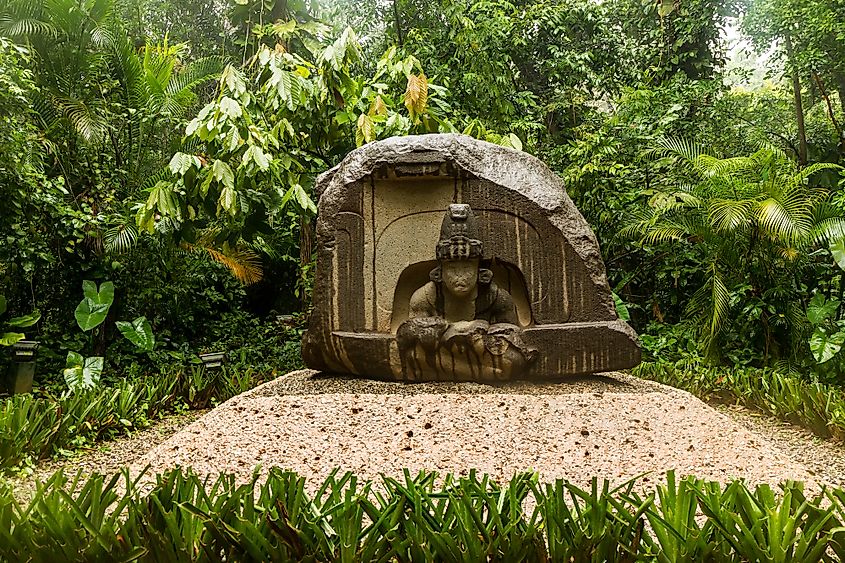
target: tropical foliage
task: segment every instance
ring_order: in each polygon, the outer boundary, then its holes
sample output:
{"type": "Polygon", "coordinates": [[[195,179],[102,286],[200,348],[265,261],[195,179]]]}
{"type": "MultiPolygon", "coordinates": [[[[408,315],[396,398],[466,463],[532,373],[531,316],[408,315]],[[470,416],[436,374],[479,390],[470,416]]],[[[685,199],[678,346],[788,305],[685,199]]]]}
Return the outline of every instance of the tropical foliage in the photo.
{"type": "Polygon", "coordinates": [[[840,168],[834,163],[816,163],[801,169],[780,150],[767,146],[750,155],[720,159],[704,152],[700,147],[675,139],[662,139],[647,154],[653,158],[669,158],[671,166],[678,167],[685,182],[641,191],[641,196],[647,199],[647,207],[634,215],[621,234],[637,236],[642,245],[652,245],[667,242],[689,245],[701,257],[703,275],[687,306],[690,315],[700,323],[703,344],[713,354],[717,349],[728,318],[735,315],[750,316],[761,323],[764,341],[764,362],[771,355],[783,355],[776,347],[785,340],[774,335],[778,331],[788,336],[801,333],[801,327],[806,324],[803,305],[808,289],[794,282],[794,272],[806,269],[810,253],[845,238],[845,211],[832,201],[830,190],[810,185],[808,181],[821,171],[840,168]]]}
{"type": "MultiPolygon", "coordinates": [[[[684,2],[633,0],[354,0],[0,0],[0,344],[9,345],[24,338],[40,340],[35,395],[2,401],[12,439],[3,446],[12,466],[74,446],[73,435],[94,440],[167,411],[204,406],[297,363],[299,330],[308,314],[315,234],[316,178],[355,148],[392,135],[460,132],[537,155],[555,170],[599,239],[618,312],[639,331],[647,357],[662,366],[655,377],[750,404],[832,435],[841,427],[839,387],[845,383],[845,175],[845,35],[840,6],[832,0],[696,0],[684,2]],[[228,351],[232,378],[204,384],[198,353],[228,351]],[[750,47],[742,52],[727,37],[738,32],[750,47]],[[176,378],[176,388],[160,387],[162,377],[176,378]],[[738,379],[723,378],[724,365],[734,369],[738,379]]],[[[730,535],[734,521],[712,533],[730,535]]],[[[9,355],[0,353],[0,371],[6,371],[9,355]]]]}
{"type": "Polygon", "coordinates": [[[0,518],[9,525],[0,529],[0,554],[6,559],[61,557],[65,561],[112,559],[187,561],[241,560],[248,561],[681,561],[837,561],[845,555],[845,491],[836,488],[809,496],[801,483],[787,482],[777,492],[765,484],[752,489],[740,480],[724,485],[668,473],[655,494],[643,494],[637,480],[616,486],[595,480],[586,489],[564,480],[541,484],[536,474],[525,473],[501,484],[473,471],[467,477],[406,472],[403,478],[382,477],[380,481],[363,481],[350,474],[331,473],[312,493],[304,477],[274,467],[263,480],[257,471],[251,481],[242,485],[230,474],[211,481],[179,469],[156,476],[151,488],[127,471],[110,477],[55,474],[37,487],[31,499],[17,499],[8,488],[0,489],[0,518]]]}

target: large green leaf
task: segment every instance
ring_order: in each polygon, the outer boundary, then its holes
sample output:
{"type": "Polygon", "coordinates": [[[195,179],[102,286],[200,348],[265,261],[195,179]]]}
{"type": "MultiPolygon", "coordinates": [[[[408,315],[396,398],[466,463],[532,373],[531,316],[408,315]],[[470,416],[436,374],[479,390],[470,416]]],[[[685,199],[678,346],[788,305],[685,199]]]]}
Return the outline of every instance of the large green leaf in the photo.
{"type": "Polygon", "coordinates": [[[67,354],[66,367],[63,371],[65,381],[71,391],[94,388],[99,382],[101,374],[103,370],[104,357],[92,357],[84,358],[80,354],[71,351],[67,354]]]}
{"type": "Polygon", "coordinates": [[[838,354],[845,342],[845,332],[840,331],[829,335],[825,329],[817,327],[811,336],[809,342],[810,348],[817,363],[824,363],[828,361],[838,354]]]}
{"type": "Polygon", "coordinates": [[[100,287],[98,291],[94,282],[87,280],[83,282],[83,292],[85,296],[76,309],[75,313],[75,317],[79,327],[84,331],[92,330],[104,322],[108,314],[110,308],[114,300],[114,286],[112,282],[104,282],[100,287]]]}
{"type": "Polygon", "coordinates": [[[845,238],[841,238],[831,242],[829,249],[836,263],[841,270],[845,271],[845,238]]]}
{"type": "Polygon", "coordinates": [[[6,333],[0,333],[0,346],[10,346],[25,338],[25,335],[21,333],[8,332],[6,333]]]}
{"type": "Polygon", "coordinates": [[[816,325],[822,324],[834,315],[839,305],[838,300],[826,300],[823,294],[817,292],[813,297],[808,305],[807,312],[807,316],[810,322],[816,325]]]}
{"type": "Polygon", "coordinates": [[[40,320],[41,316],[40,312],[34,310],[31,314],[10,319],[7,323],[10,326],[18,328],[27,328],[32,326],[40,320]]]}
{"type": "Polygon", "coordinates": [[[116,325],[122,334],[131,342],[142,351],[151,352],[155,345],[155,339],[149,322],[145,317],[141,316],[131,322],[123,321],[117,321],[116,325]]]}

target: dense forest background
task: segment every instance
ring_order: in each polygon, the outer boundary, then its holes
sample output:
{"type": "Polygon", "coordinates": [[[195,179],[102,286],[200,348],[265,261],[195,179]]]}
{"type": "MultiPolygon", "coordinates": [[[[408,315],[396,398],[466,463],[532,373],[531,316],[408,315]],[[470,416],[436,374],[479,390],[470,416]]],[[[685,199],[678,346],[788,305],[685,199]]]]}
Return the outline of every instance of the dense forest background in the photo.
{"type": "Polygon", "coordinates": [[[24,334],[41,342],[42,373],[59,375],[72,355],[104,357],[106,378],[158,372],[207,351],[228,349],[238,362],[270,369],[297,353],[298,329],[308,310],[313,261],[314,179],[357,146],[387,136],[433,132],[460,132],[536,154],[565,179],[569,194],[597,234],[620,312],[639,330],[649,360],[777,367],[813,379],[842,383],[845,276],[845,105],[845,4],[840,0],[567,0],[563,1],[361,0],[0,0],[0,295],[0,326],[6,345],[24,334]],[[117,319],[143,319],[135,332],[155,334],[155,343],[130,338],[117,319]],[[114,283],[113,305],[96,309],[109,291],[83,288],[83,280],[114,283]]]}

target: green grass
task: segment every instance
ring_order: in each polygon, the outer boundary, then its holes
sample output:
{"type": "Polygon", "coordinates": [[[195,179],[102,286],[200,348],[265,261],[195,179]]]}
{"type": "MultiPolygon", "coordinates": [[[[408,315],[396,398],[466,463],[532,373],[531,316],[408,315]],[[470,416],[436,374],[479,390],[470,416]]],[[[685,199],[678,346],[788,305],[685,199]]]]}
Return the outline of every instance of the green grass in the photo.
{"type": "Polygon", "coordinates": [[[585,490],[565,481],[541,484],[535,474],[521,474],[501,486],[474,471],[464,478],[423,473],[398,479],[383,477],[380,482],[360,481],[353,475],[333,473],[313,495],[306,492],[304,477],[274,467],[266,479],[239,485],[230,474],[211,481],[177,470],[156,476],[156,485],[146,493],[127,473],[107,478],[99,475],[69,479],[60,472],[38,485],[31,500],[18,502],[8,485],[0,488],[0,559],[44,561],[376,561],[661,561],[736,561],[807,562],[835,561],[845,557],[845,491],[829,489],[809,499],[800,483],[785,482],[777,493],[765,485],[752,489],[739,481],[724,485],[666,474],[666,484],[645,495],[633,481],[615,489],[596,480],[585,490]]]}
{"type": "Polygon", "coordinates": [[[845,392],[839,387],[817,383],[806,382],[794,376],[768,369],[733,367],[711,367],[700,364],[689,364],[675,365],[652,362],[642,364],[631,370],[634,375],[686,390],[701,398],[736,403],[755,409],[809,429],[821,437],[845,441],[845,392]]]}

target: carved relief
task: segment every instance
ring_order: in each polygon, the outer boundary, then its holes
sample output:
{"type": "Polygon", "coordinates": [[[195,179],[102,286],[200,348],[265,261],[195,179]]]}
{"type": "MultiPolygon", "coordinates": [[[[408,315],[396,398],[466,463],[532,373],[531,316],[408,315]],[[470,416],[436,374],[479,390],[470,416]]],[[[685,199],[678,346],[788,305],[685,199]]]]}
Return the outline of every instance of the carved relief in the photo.
{"type": "Polygon", "coordinates": [[[480,267],[483,254],[483,244],[478,235],[474,214],[468,204],[450,204],[442,223],[440,237],[436,245],[437,267],[430,272],[430,281],[415,291],[410,299],[409,318],[398,327],[397,336],[400,364],[393,367],[397,377],[407,380],[507,380],[521,376],[536,356],[536,351],[524,344],[515,305],[509,292],[495,283],[492,270],[480,267]]]}
{"type": "Polygon", "coordinates": [[[311,320],[303,341],[303,356],[309,368],[393,380],[456,380],[545,379],[631,367],[640,361],[636,333],[617,317],[595,236],[565,192],[562,181],[541,162],[528,154],[462,136],[449,134],[393,138],[363,146],[349,154],[340,165],[318,178],[317,264],[311,320]]]}

